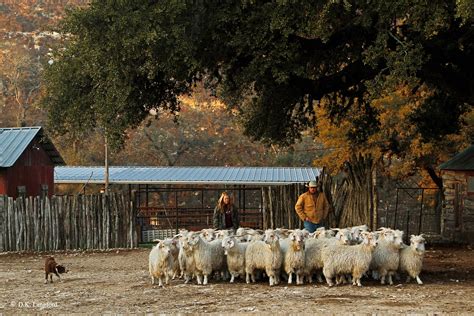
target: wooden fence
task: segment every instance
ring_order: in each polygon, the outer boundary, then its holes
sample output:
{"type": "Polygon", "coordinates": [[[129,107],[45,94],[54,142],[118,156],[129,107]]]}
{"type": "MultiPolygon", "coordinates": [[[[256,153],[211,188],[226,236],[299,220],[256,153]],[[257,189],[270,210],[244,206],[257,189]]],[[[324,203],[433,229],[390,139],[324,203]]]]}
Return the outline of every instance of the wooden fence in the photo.
{"type": "Polygon", "coordinates": [[[51,198],[30,197],[14,199],[10,197],[0,196],[0,251],[47,251],[56,250],[89,249],[128,248],[137,247],[137,238],[135,222],[135,215],[132,206],[127,196],[113,193],[107,196],[99,195],[55,196],[51,198]]]}

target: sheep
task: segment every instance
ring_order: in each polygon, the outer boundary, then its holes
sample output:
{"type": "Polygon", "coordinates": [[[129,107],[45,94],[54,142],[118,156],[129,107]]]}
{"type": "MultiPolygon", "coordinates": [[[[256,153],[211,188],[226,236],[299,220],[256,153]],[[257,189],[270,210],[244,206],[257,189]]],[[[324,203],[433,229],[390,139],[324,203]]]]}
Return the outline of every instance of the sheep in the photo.
{"type": "Polygon", "coordinates": [[[174,279],[181,274],[181,272],[179,262],[179,250],[180,252],[179,245],[179,234],[171,238],[166,238],[166,239],[162,241],[158,239],[155,239],[154,242],[162,242],[170,248],[171,256],[170,260],[171,260],[170,268],[170,272],[172,276],[172,279],[174,279]]]}
{"type": "Polygon", "coordinates": [[[218,239],[222,240],[226,237],[233,236],[234,234],[234,233],[233,229],[224,229],[222,230],[217,230],[215,234],[215,238],[218,239]]]}
{"type": "Polygon", "coordinates": [[[214,271],[223,271],[225,266],[224,263],[224,251],[221,245],[221,240],[215,240],[208,242],[201,238],[199,234],[200,233],[192,232],[187,237],[188,244],[191,246],[194,256],[195,265],[197,282],[199,284],[208,285],[208,276],[214,271]],[[202,276],[204,276],[204,281],[202,281],[202,276]]]}
{"type": "Polygon", "coordinates": [[[149,271],[151,278],[152,285],[156,284],[155,283],[155,278],[158,278],[160,287],[163,287],[163,276],[165,279],[165,284],[169,284],[169,272],[172,263],[171,258],[171,251],[168,245],[167,245],[162,241],[158,241],[157,245],[154,246],[150,252],[149,257],[149,271]]]}
{"type": "Polygon", "coordinates": [[[250,283],[250,279],[255,283],[255,269],[264,269],[269,279],[269,286],[277,285],[279,282],[279,277],[282,261],[282,257],[278,235],[271,229],[265,231],[264,237],[263,241],[256,240],[249,243],[245,252],[246,278],[246,283],[250,283]]]}
{"type": "Polygon", "coordinates": [[[216,235],[216,230],[211,228],[207,228],[209,229],[202,229],[200,235],[205,241],[210,242],[215,239],[216,235]]]}
{"type": "Polygon", "coordinates": [[[401,249],[400,254],[399,270],[408,274],[406,282],[408,283],[412,277],[416,280],[419,285],[423,284],[419,276],[422,269],[422,263],[425,251],[425,240],[422,235],[411,235],[410,241],[410,245],[405,247],[401,249]]]}
{"type": "Polygon", "coordinates": [[[226,255],[227,267],[231,275],[230,283],[234,282],[235,277],[242,276],[245,274],[245,254],[248,244],[247,242],[240,242],[234,237],[225,237],[222,241],[221,245],[224,249],[224,254],[226,255]]]}
{"type": "Polygon", "coordinates": [[[304,238],[305,234],[303,230],[295,230],[289,234],[288,239],[288,246],[284,251],[282,246],[283,264],[283,269],[288,275],[288,284],[292,284],[292,278],[293,274],[296,274],[296,282],[298,285],[303,284],[303,280],[305,268],[305,242],[304,238]]]}
{"type": "Polygon", "coordinates": [[[312,277],[315,272],[318,272],[317,277],[319,282],[323,282],[321,274],[321,270],[324,264],[323,264],[321,251],[325,246],[337,244],[342,245],[346,245],[350,244],[350,240],[349,235],[345,230],[337,234],[337,237],[324,237],[326,236],[330,236],[335,232],[332,230],[318,229],[312,238],[305,240],[305,268],[304,275],[308,278],[308,282],[312,284],[312,277]]]}
{"type": "Polygon", "coordinates": [[[390,229],[386,229],[381,232],[378,241],[378,245],[374,251],[370,268],[377,273],[381,280],[381,284],[385,284],[385,278],[388,274],[389,285],[393,285],[392,277],[399,267],[400,249],[403,244],[402,238],[403,236],[403,232],[398,230],[395,231],[390,229]]]}
{"type": "Polygon", "coordinates": [[[59,279],[61,282],[61,278],[59,274],[66,273],[69,271],[63,266],[57,264],[54,258],[55,257],[47,257],[45,261],[45,279],[44,283],[47,284],[48,282],[48,275],[50,278],[50,283],[54,283],[53,282],[52,278],[54,273],[59,279]]]}
{"type": "Polygon", "coordinates": [[[180,248],[178,258],[180,268],[182,276],[184,279],[186,285],[190,281],[195,273],[195,265],[194,254],[191,247],[188,243],[187,238],[188,232],[180,234],[180,248]]]}
{"type": "Polygon", "coordinates": [[[358,244],[363,241],[362,240],[360,233],[365,231],[366,233],[368,230],[368,226],[366,225],[361,225],[359,226],[354,226],[349,228],[349,229],[351,232],[352,236],[352,240],[353,244],[358,244]]]}
{"type": "Polygon", "coordinates": [[[372,233],[362,232],[363,242],[357,245],[340,245],[336,244],[325,246],[322,250],[322,257],[324,265],[323,269],[323,273],[329,286],[333,286],[332,278],[337,275],[349,273],[352,273],[353,285],[362,286],[360,280],[363,274],[368,270],[372,257],[373,252],[377,244],[375,237],[372,233]]]}
{"type": "Polygon", "coordinates": [[[261,233],[263,231],[250,228],[239,227],[236,231],[236,235],[238,239],[238,241],[243,242],[247,241],[247,242],[255,240],[262,240],[263,236],[261,233]]]}

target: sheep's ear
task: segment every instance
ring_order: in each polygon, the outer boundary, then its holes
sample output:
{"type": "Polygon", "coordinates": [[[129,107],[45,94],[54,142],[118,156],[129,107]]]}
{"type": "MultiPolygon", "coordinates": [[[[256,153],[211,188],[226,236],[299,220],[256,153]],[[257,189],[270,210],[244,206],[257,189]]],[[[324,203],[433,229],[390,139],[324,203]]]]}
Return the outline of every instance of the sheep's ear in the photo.
{"type": "Polygon", "coordinates": [[[293,234],[290,234],[289,238],[291,239],[289,240],[295,241],[296,239],[296,238],[295,234],[291,233],[293,234]]]}

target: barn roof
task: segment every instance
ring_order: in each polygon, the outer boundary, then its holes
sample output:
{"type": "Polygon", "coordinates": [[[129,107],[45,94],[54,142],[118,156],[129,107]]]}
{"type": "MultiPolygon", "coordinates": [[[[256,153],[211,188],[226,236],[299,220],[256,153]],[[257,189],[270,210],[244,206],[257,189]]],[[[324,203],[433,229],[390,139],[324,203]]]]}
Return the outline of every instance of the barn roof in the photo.
{"type": "Polygon", "coordinates": [[[18,159],[35,137],[39,137],[41,145],[52,161],[56,165],[65,164],[63,159],[53,144],[44,133],[42,127],[19,127],[17,128],[0,128],[0,167],[11,167],[18,159]]]}
{"type": "Polygon", "coordinates": [[[438,167],[442,170],[474,170],[474,145],[471,145],[470,147],[454,156],[453,158],[446,162],[442,164],[438,167]]]}
{"type": "MultiPolygon", "coordinates": [[[[109,167],[109,183],[126,184],[224,184],[247,185],[280,185],[296,183],[304,183],[315,179],[320,173],[320,169],[316,168],[280,167],[129,167],[117,167],[109,167]]],[[[104,167],[55,167],[55,183],[104,183],[104,167]]]]}

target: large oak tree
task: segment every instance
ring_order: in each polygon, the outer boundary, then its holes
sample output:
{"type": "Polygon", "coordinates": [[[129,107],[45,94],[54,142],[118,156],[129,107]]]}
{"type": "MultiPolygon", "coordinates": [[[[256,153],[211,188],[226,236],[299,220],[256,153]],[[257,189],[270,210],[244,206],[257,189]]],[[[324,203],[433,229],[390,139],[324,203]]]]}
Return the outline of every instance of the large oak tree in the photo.
{"type": "Polygon", "coordinates": [[[179,111],[178,96],[189,92],[196,81],[202,81],[229,106],[240,111],[246,134],[257,140],[285,145],[297,139],[302,131],[311,127],[327,146],[335,135],[342,140],[336,145],[354,151],[376,151],[380,157],[413,160],[412,168],[424,168],[441,185],[433,169],[441,156],[473,140],[466,128],[474,100],[473,55],[474,37],[472,0],[456,1],[359,1],[355,0],[299,1],[160,1],[125,0],[121,1],[91,1],[90,6],[70,12],[62,25],[62,32],[68,36],[67,47],[57,51],[53,63],[46,71],[47,94],[43,101],[50,113],[51,127],[59,133],[79,133],[100,125],[117,146],[121,144],[128,128],[138,126],[153,109],[179,111]],[[416,154],[423,146],[437,149],[416,154]],[[405,134],[401,127],[411,128],[405,134]],[[437,148],[436,141],[446,147],[437,148]]]}

